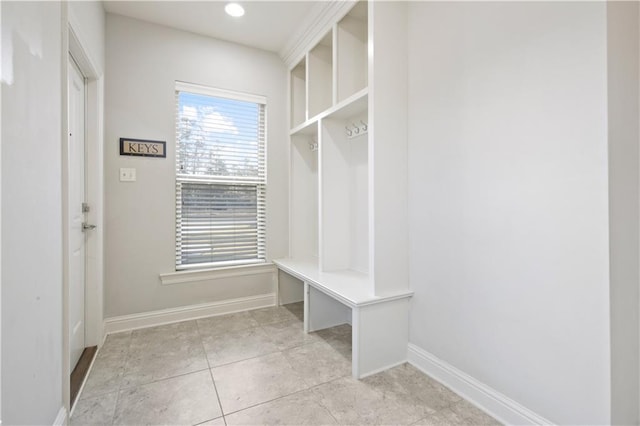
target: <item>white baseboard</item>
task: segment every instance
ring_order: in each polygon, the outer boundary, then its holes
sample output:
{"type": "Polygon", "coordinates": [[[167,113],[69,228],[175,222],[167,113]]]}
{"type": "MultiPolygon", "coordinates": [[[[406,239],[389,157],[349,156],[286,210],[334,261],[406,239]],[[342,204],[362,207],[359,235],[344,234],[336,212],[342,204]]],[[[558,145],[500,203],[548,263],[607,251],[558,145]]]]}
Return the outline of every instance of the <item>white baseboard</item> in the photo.
{"type": "Polygon", "coordinates": [[[54,421],[53,426],[62,426],[66,424],[67,416],[67,412],[64,406],[62,407],[61,407],[54,421]]]}
{"type": "Polygon", "coordinates": [[[182,307],[108,318],[104,322],[104,331],[105,335],[113,333],[154,326],[212,316],[221,315],[272,306],[275,306],[277,298],[276,293],[270,293],[261,295],[196,305],[191,305],[182,307]]]}
{"type": "Polygon", "coordinates": [[[493,417],[505,424],[516,425],[532,424],[537,425],[552,425],[553,423],[504,395],[417,346],[408,344],[408,361],[423,372],[445,385],[493,417]]]}

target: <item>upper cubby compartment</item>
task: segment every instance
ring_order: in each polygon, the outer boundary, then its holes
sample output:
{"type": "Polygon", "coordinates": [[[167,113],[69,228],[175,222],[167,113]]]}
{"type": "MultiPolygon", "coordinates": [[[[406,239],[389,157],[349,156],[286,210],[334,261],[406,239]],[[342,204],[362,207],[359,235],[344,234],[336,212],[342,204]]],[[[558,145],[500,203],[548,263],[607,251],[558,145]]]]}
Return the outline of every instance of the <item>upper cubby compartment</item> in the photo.
{"type": "Polygon", "coordinates": [[[336,29],[337,35],[337,102],[342,101],[368,86],[368,6],[367,1],[359,1],[337,25],[336,29]]]}
{"type": "Polygon", "coordinates": [[[306,121],[307,117],[306,73],[305,57],[291,70],[290,77],[290,97],[291,127],[294,127],[306,121]]]}
{"type": "Polygon", "coordinates": [[[309,119],[330,108],[333,104],[333,36],[331,31],[308,53],[308,95],[309,119]]]}
{"type": "Polygon", "coordinates": [[[349,109],[352,102],[360,103],[366,97],[368,85],[368,0],[360,0],[336,23],[324,35],[291,70],[290,77],[291,135],[306,131],[307,127],[321,119],[345,108],[349,109]]]}

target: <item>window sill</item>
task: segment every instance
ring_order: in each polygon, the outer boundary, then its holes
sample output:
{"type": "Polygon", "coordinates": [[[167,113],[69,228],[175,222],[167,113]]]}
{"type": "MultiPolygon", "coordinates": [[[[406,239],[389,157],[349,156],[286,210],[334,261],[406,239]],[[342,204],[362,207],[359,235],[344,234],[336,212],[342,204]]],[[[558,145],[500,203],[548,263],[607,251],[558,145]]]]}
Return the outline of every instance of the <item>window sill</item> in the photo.
{"type": "Polygon", "coordinates": [[[198,270],[182,271],[160,274],[160,280],[162,285],[171,285],[175,284],[199,282],[239,276],[247,276],[264,274],[277,272],[276,266],[272,263],[261,263],[259,264],[247,265],[198,270]]]}

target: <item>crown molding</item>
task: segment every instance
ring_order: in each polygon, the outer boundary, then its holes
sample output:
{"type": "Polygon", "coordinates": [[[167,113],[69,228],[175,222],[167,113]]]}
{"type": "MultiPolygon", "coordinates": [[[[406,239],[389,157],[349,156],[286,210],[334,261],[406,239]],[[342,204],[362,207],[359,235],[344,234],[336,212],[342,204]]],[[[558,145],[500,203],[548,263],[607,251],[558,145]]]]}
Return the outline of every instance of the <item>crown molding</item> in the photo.
{"type": "Polygon", "coordinates": [[[279,53],[281,58],[290,69],[301,60],[307,50],[308,50],[316,43],[332,28],[333,24],[343,17],[353,7],[357,0],[331,0],[327,1],[319,1],[298,27],[289,41],[279,53]]]}

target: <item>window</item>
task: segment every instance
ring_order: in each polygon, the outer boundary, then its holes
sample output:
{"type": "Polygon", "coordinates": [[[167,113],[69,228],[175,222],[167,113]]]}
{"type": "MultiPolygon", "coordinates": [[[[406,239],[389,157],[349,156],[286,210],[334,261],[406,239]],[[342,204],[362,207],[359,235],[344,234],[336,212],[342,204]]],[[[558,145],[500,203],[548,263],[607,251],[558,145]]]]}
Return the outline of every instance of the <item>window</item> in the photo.
{"type": "Polygon", "coordinates": [[[176,269],[180,270],[265,262],[266,243],[266,172],[265,129],[266,103],[263,97],[237,93],[177,82],[176,87],[177,116],[176,121],[176,269]]]}

